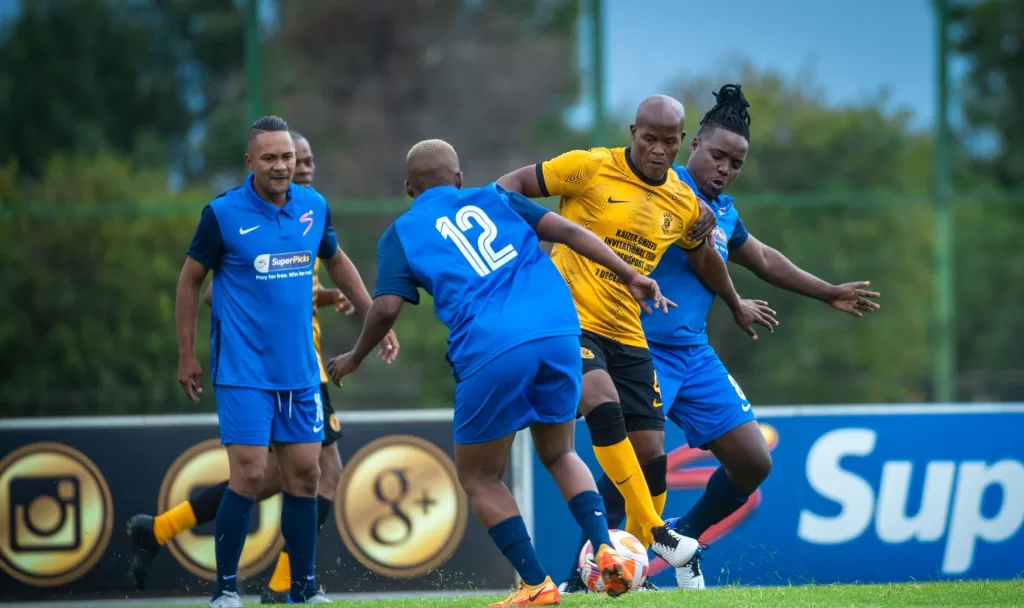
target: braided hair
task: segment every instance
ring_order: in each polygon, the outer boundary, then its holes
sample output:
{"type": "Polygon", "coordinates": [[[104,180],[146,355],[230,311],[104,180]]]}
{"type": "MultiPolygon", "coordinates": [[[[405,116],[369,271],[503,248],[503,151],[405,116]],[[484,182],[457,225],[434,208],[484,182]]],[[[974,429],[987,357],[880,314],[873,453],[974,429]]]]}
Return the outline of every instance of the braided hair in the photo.
{"type": "Polygon", "coordinates": [[[750,132],[749,127],[751,119],[747,109],[751,106],[741,91],[741,85],[735,84],[725,84],[717,93],[713,93],[716,100],[714,107],[705,114],[700,123],[701,127],[698,136],[713,128],[720,127],[740,135],[750,142],[750,132]]]}

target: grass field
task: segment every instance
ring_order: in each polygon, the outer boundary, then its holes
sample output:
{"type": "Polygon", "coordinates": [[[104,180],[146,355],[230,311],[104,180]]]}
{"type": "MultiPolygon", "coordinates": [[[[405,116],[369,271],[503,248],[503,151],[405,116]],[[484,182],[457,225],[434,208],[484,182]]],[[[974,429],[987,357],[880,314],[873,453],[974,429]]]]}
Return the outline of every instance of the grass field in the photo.
{"type": "MultiPolygon", "coordinates": [[[[571,596],[563,598],[562,607],[668,607],[698,605],[702,608],[756,606],[784,607],[789,606],[937,606],[1024,606],[1024,580],[1019,579],[1012,581],[986,582],[951,582],[887,585],[836,585],[780,587],[725,587],[698,593],[685,593],[667,590],[655,593],[631,593],[615,600],[602,596],[571,596]]],[[[479,608],[502,598],[496,597],[471,596],[439,598],[415,598],[396,600],[340,600],[335,605],[356,608],[479,608]]],[[[176,606],[143,606],[138,608],[180,608],[180,604],[176,606]]],[[[116,603],[101,607],[119,608],[116,603]]]]}

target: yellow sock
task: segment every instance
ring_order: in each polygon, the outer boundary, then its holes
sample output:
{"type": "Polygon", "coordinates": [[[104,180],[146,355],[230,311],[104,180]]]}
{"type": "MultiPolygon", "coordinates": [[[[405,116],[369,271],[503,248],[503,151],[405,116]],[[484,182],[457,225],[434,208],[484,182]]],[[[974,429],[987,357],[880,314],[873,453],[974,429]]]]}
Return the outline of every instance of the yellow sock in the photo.
{"type": "Polygon", "coordinates": [[[642,532],[634,535],[648,546],[653,542],[650,528],[665,525],[655,508],[642,470],[631,444],[627,438],[612,446],[594,446],[595,455],[603,470],[615,484],[625,500],[627,516],[630,520],[634,520],[642,532]]]}
{"type": "Polygon", "coordinates": [[[186,501],[177,505],[164,513],[157,515],[154,519],[153,526],[154,534],[158,544],[162,545],[182,532],[193,528],[198,524],[190,502],[186,501]]]}
{"type": "Polygon", "coordinates": [[[272,575],[269,585],[270,590],[276,593],[290,592],[291,583],[289,555],[283,550],[279,556],[277,563],[272,575]]]}
{"type": "MultiPolygon", "coordinates": [[[[625,531],[632,535],[642,542],[649,548],[650,544],[647,540],[653,540],[650,536],[649,528],[644,528],[639,522],[639,516],[627,510],[627,515],[625,531]]],[[[661,492],[663,493],[651,497],[654,508],[660,517],[663,514],[668,492],[661,492]]]]}

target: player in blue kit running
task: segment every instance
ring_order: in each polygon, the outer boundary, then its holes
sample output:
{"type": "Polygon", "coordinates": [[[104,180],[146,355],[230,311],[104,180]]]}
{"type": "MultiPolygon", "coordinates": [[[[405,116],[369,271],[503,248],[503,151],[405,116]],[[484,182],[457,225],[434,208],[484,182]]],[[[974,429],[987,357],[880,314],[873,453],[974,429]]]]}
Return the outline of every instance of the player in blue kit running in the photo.
{"type": "MultiPolygon", "coordinates": [[[[258,119],[249,130],[246,161],[252,172],[243,185],[214,199],[203,211],[177,285],[176,318],[179,346],[179,381],[188,397],[198,403],[202,390],[202,369],[193,351],[201,286],[208,272],[214,270],[211,327],[211,369],[222,439],[229,457],[229,482],[215,517],[216,588],[210,608],[237,608],[242,606],[237,587],[237,572],[254,500],[262,488],[271,443],[278,461],[283,499],[281,531],[289,551],[291,571],[290,603],[330,603],[316,588],[314,570],[317,530],[317,499],[318,461],[325,423],[319,385],[320,379],[310,320],[313,314],[312,291],[315,256],[324,260],[329,275],[362,315],[370,308],[370,298],[354,265],[338,246],[326,200],[313,189],[292,185],[296,152],[287,124],[277,116],[258,119]]],[[[393,334],[382,335],[382,348],[396,354],[398,346],[393,334]]]]}
{"type": "Polygon", "coordinates": [[[568,287],[549,257],[540,249],[538,238],[564,244],[615,272],[647,311],[646,298],[664,311],[672,304],[662,298],[655,282],[643,277],[593,234],[519,195],[508,193],[495,184],[482,188],[464,189],[456,150],[441,140],[428,140],[417,144],[408,152],[406,191],[415,200],[411,208],[386,230],[378,246],[378,275],[375,298],[354,349],[330,361],[327,372],[335,382],[354,370],[396,321],[405,302],[419,303],[418,288],[433,295],[436,315],[450,329],[448,357],[456,383],[454,421],[455,457],[460,481],[478,518],[522,579],[520,588],[492,607],[558,605],[560,592],[541,566],[512,494],[501,481],[515,433],[529,426],[540,459],[556,481],[573,515],[597,550],[596,560],[609,596],[627,592],[631,581],[610,541],[604,507],[590,471],[573,450],[574,425],[581,391],[580,324],[568,287]]]}
{"type": "MultiPolygon", "coordinates": [[[[665,522],[684,535],[699,539],[706,530],[742,507],[772,470],[770,451],[758,426],[750,402],[707,341],[706,320],[715,296],[693,273],[681,248],[671,247],[651,275],[681,306],[669,316],[648,315],[643,318],[643,327],[651,349],[668,418],[684,431],[689,446],[710,450],[722,465],[709,478],[704,494],[684,517],[665,522]]],[[[701,129],[691,143],[687,167],[673,166],[677,174],[714,210],[718,224],[714,232],[716,249],[723,258],[740,264],[773,285],[826,302],[835,309],[857,316],[880,309],[871,299],[881,294],[866,290],[868,281],[832,285],[800,269],[781,253],[759,241],[746,230],[731,197],[723,193],[739,175],[748,153],[750,135],[748,105],[739,85],[727,84],[715,94],[716,104],[701,120],[701,129]]],[[[702,555],[698,552],[688,565],[676,569],[677,584],[683,589],[704,589],[699,563],[702,555]]],[[[617,513],[624,513],[622,498],[605,495],[609,523],[616,524],[617,513]]],[[[747,299],[744,303],[774,315],[765,302],[747,299]]],[[[579,585],[571,578],[562,584],[578,589],[579,585]]]]}

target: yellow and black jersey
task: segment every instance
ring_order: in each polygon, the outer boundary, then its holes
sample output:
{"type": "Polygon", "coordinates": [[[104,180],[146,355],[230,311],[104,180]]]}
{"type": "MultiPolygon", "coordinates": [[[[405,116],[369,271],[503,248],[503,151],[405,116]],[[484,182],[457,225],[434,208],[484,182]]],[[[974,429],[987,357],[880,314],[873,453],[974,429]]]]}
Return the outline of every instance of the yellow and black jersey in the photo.
{"type": "MultiPolygon", "coordinates": [[[[655,268],[664,252],[670,245],[677,244],[688,250],[699,248],[702,244],[686,241],[686,232],[700,213],[695,193],[670,169],[663,180],[656,182],[643,175],[630,159],[628,148],[596,149],[571,151],[537,165],[537,178],[544,196],[560,196],[559,213],[567,219],[592,231],[641,274],[647,275],[655,268]]],[[[571,290],[583,329],[631,346],[646,347],[647,343],[641,326],[639,306],[616,274],[564,246],[556,244],[552,250],[552,258],[571,290]]]]}
{"type": "Polygon", "coordinates": [[[313,340],[320,372],[321,383],[326,384],[329,380],[323,361],[321,353],[321,329],[318,318],[318,293],[320,286],[319,277],[320,263],[320,259],[316,258],[314,266],[313,277],[313,289],[312,293],[313,301],[313,315],[312,320],[313,340]]]}

